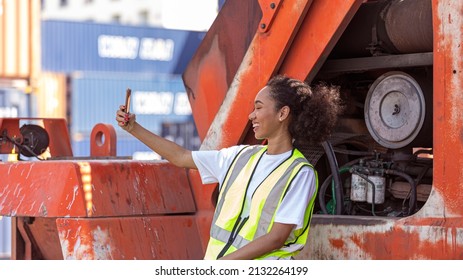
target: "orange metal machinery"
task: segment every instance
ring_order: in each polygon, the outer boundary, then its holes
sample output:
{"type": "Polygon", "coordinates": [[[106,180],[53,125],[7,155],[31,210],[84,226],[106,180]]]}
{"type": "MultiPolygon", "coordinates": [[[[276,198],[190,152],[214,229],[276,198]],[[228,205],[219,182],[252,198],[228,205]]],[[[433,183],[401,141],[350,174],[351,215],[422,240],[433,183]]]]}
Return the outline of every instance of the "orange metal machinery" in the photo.
{"type": "Polygon", "coordinates": [[[98,124],[93,128],[91,136],[91,155],[87,158],[73,158],[65,119],[0,119],[1,137],[1,153],[10,154],[14,151],[21,161],[0,163],[0,172],[3,176],[0,192],[0,214],[13,217],[12,248],[12,259],[201,259],[202,251],[195,215],[196,207],[186,170],[178,168],[164,162],[144,162],[116,157],[116,134],[112,125],[98,124]]]}
{"type": "MultiPolygon", "coordinates": [[[[314,83],[325,82],[339,85],[347,107],[331,140],[320,147],[303,147],[309,158],[316,166],[321,184],[307,247],[297,257],[301,259],[463,259],[463,208],[460,202],[463,195],[463,180],[460,174],[463,166],[462,127],[462,56],[461,39],[463,32],[462,2],[449,0],[383,0],[374,1],[352,0],[259,0],[249,1],[227,0],[198,50],[183,75],[203,149],[215,149],[242,143],[255,143],[247,117],[253,106],[254,96],[274,74],[281,73],[314,83]]],[[[45,119],[42,125],[49,134],[50,157],[46,160],[0,163],[0,174],[6,174],[0,185],[0,215],[14,216],[13,259],[201,259],[204,252],[213,210],[211,198],[215,185],[203,186],[196,171],[177,168],[164,161],[134,161],[115,157],[110,124],[95,127],[93,155],[86,159],[73,158],[70,149],[53,149],[54,142],[69,143],[66,129],[50,129],[45,119]]],[[[16,145],[31,145],[34,133],[21,132],[19,120],[3,119],[0,125],[2,153],[12,151],[11,139],[16,139],[16,145]]]]}
{"type": "Polygon", "coordinates": [[[332,138],[320,147],[307,147],[307,154],[318,170],[321,185],[307,245],[297,258],[304,259],[463,259],[463,209],[461,202],[463,191],[462,167],[463,161],[462,132],[462,54],[461,39],[463,31],[462,2],[441,0],[392,0],[364,1],[352,0],[240,1],[228,0],[184,74],[184,79],[190,98],[203,149],[215,149],[242,143],[255,143],[247,118],[253,107],[253,97],[275,73],[284,74],[314,83],[323,82],[338,85],[345,101],[345,111],[332,138]]]}

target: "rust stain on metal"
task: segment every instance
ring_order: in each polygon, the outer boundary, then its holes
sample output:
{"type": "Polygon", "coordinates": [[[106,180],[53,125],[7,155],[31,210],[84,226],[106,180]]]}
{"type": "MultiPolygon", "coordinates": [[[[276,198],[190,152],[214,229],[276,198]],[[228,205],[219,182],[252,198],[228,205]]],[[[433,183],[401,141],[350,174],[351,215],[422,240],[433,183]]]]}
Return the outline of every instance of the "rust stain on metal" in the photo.
{"type": "Polygon", "coordinates": [[[463,221],[459,218],[451,218],[445,219],[434,217],[433,218],[413,219],[405,218],[397,220],[385,218],[389,223],[381,225],[346,224],[342,225],[325,223],[312,225],[307,246],[301,254],[300,258],[319,259],[463,259],[463,221]]]}
{"type": "Polygon", "coordinates": [[[193,216],[159,216],[152,217],[102,218],[98,219],[90,218],[79,219],[65,218],[57,219],[57,225],[64,259],[202,259],[203,251],[199,239],[197,227],[193,216]]]}
{"type": "Polygon", "coordinates": [[[344,241],[341,239],[330,239],[329,241],[331,245],[335,248],[339,249],[343,249],[344,245],[344,241]]]}

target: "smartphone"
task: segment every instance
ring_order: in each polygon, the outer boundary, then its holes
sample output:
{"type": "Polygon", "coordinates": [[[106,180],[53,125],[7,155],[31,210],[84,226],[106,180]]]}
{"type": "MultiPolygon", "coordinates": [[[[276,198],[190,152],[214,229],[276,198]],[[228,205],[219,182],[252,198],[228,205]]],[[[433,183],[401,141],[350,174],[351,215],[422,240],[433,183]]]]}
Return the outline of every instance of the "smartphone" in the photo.
{"type": "Polygon", "coordinates": [[[129,88],[128,87],[126,91],[125,108],[127,109],[123,110],[127,113],[131,112],[130,111],[130,105],[131,89],[129,88]]]}

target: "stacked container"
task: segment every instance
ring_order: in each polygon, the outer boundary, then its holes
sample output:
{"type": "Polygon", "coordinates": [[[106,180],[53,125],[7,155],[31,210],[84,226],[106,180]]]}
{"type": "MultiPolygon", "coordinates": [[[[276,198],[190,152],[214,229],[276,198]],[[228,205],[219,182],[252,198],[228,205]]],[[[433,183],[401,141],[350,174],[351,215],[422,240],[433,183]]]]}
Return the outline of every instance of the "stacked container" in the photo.
{"type": "MultiPolygon", "coordinates": [[[[74,156],[88,156],[90,152],[90,132],[97,123],[111,123],[116,129],[118,139],[116,155],[138,159],[154,159],[158,157],[139,141],[118,127],[115,121],[115,112],[124,101],[126,88],[132,88],[131,112],[137,114],[137,121],[153,132],[169,138],[190,149],[198,149],[200,145],[181,75],[205,34],[204,32],[165,29],[148,27],[126,26],[115,24],[99,24],[83,22],[50,21],[42,21],[42,69],[47,73],[55,73],[65,76],[66,86],[59,89],[59,93],[54,95],[48,90],[43,90],[42,95],[63,96],[67,104],[60,102],[61,106],[67,106],[63,117],[68,119],[74,156]]],[[[41,112],[50,112],[49,103],[41,102],[46,108],[40,108],[41,112]]]]}

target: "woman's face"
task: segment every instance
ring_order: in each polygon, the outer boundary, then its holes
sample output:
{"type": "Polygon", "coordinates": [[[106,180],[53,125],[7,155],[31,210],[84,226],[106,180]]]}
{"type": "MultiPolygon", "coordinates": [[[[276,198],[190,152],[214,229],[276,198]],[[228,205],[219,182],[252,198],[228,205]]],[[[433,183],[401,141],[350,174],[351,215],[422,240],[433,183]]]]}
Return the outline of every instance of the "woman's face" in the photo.
{"type": "Polygon", "coordinates": [[[276,110],[275,103],[274,99],[270,95],[270,89],[267,85],[258,93],[255,99],[254,104],[254,109],[249,116],[249,118],[252,122],[252,127],[255,134],[256,139],[267,139],[271,138],[276,135],[280,131],[281,127],[281,119],[279,119],[280,113],[276,110]]]}

